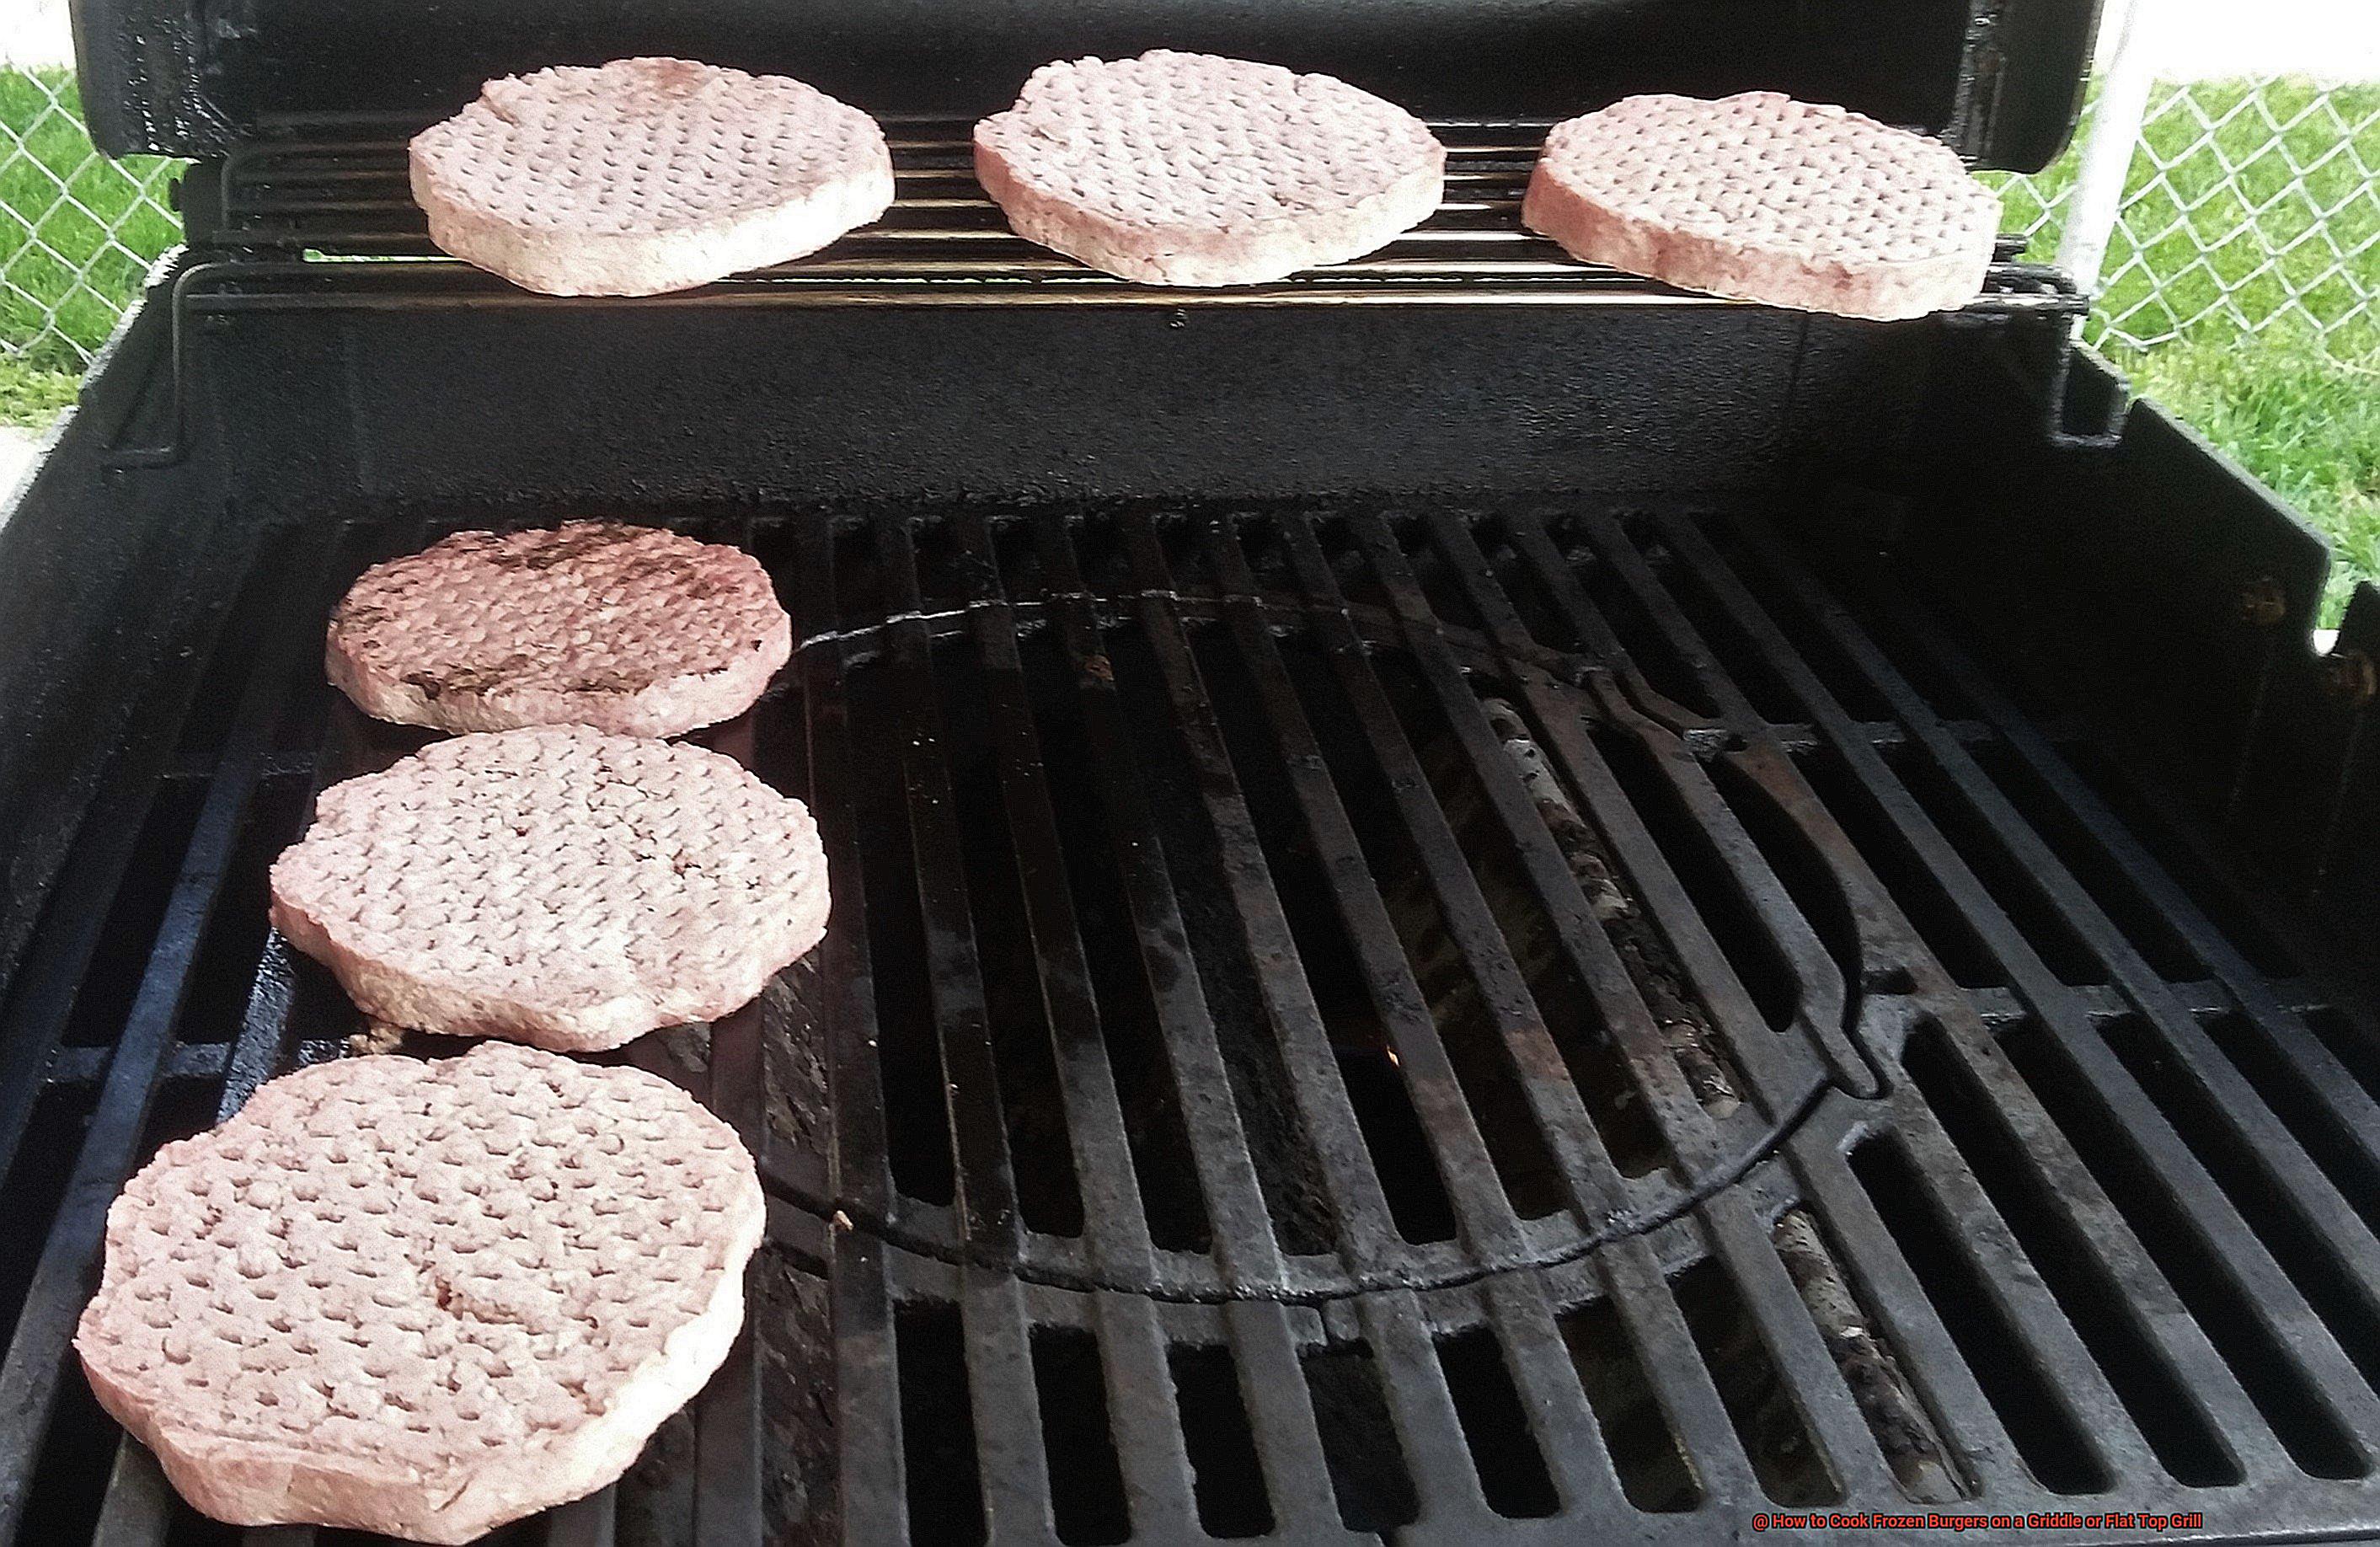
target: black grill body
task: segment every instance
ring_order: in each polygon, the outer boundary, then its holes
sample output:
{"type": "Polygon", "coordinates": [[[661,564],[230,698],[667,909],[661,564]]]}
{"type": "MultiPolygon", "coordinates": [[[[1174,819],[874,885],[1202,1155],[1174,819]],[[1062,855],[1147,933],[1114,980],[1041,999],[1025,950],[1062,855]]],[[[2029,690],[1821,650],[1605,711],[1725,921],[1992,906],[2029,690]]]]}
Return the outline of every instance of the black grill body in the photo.
{"type": "Polygon", "coordinates": [[[827,941],[747,1012],[632,1049],[730,1116],[759,1155],[773,1207],[747,1337],[717,1380],[614,1490],[502,1534],[506,1542],[1713,1541],[1779,1529],[1936,1541],[1927,1517],[1981,1517],[1986,1541],[2350,1539],[2380,1533],[2380,1108],[2365,899],[2379,874],[2368,729],[2380,619],[2366,591],[2327,657],[2308,643],[2327,556],[2288,511],[2064,345],[2071,288],[2010,255],[1976,308],[1891,328],[1723,304],[1558,263],[1505,230],[1525,126],[1450,128],[1468,192],[1379,262],[1220,300],[1091,281],[1009,243],[955,177],[948,125],[904,127],[905,201],[883,228],[805,264],[654,302],[540,302],[420,256],[384,120],[253,124],[187,190],[197,247],[120,338],[0,539],[0,1543],[345,1542],[334,1533],[229,1531],[192,1517],[93,1406],[67,1351],[113,1192],[157,1143],[216,1121],[278,1069],[348,1052],[355,1011],[264,924],[264,871],[320,788],[419,744],[352,713],[321,676],[322,618],[355,573],[449,530],[613,514],[747,545],[770,567],[802,643],[767,700],[709,738],[818,811],[837,902],[827,941]]]}

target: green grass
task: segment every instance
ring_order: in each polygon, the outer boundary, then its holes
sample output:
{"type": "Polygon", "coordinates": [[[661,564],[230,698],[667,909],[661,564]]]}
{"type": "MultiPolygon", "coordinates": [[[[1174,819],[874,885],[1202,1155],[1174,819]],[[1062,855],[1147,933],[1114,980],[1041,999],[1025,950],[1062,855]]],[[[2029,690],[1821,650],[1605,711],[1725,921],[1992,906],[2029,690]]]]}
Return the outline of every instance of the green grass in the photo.
{"type": "Polygon", "coordinates": [[[0,356],[0,425],[44,427],[56,413],[73,402],[79,382],[79,372],[46,370],[10,357],[0,356]]]}
{"type": "MultiPolygon", "coordinates": [[[[2357,167],[2380,168],[2380,85],[2322,89],[2301,80],[2160,85],[2153,96],[2143,137],[2168,172],[2154,177],[2148,155],[2135,156],[2125,215],[2138,246],[2119,228],[2107,253],[2102,307],[2091,335],[2143,392],[2165,402],[2304,512],[2336,543],[2340,560],[2328,607],[2334,620],[2353,578],[2380,578],[2380,317],[2318,345],[2290,298],[2318,323],[2343,315],[2358,293],[2380,292],[2380,185],[2357,167]],[[2232,289],[2250,326],[2273,325],[2252,341],[2240,336],[2238,318],[2200,315],[2223,289],[2232,289]],[[2338,261],[2323,238],[2343,250],[2372,242],[2355,260],[2357,282],[2323,273],[2338,261]],[[2164,340],[2143,351],[2109,340],[2110,319],[2133,337],[2164,340]]],[[[162,208],[172,164],[151,157],[114,164],[93,155],[77,116],[71,78],[64,71],[0,70],[0,423],[42,424],[72,397],[84,353],[99,345],[140,286],[148,262],[178,237],[175,219],[162,208]],[[61,185],[89,212],[59,201],[61,185]]],[[[2076,165],[2072,153],[2034,178],[1998,177],[2010,227],[2034,230],[2035,256],[2050,254],[2076,165]]]]}
{"type": "Polygon", "coordinates": [[[95,155],[82,128],[71,74],[61,70],[0,69],[0,352],[47,371],[74,371],[108,335],[126,303],[138,292],[149,262],[178,238],[178,224],[163,207],[172,164],[152,156],[114,163],[95,155]]]}
{"type": "Polygon", "coordinates": [[[2380,348],[2368,352],[2365,363],[2342,362],[2303,344],[2241,348],[2236,342],[2184,340],[2145,351],[2110,348],[2110,362],[2132,379],[2136,391],[2164,403],[2300,509],[2332,542],[2337,553],[2321,623],[2335,627],[2355,579],[2380,579],[2380,348]]]}

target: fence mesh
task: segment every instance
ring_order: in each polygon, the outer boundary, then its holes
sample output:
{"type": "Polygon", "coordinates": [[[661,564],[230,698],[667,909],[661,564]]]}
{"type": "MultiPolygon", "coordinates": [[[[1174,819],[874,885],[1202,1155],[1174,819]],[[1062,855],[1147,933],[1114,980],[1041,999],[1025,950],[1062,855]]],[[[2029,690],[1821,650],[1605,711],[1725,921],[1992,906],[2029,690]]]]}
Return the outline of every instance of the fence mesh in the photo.
{"type": "Polygon", "coordinates": [[[0,67],[0,350],[41,368],[73,370],[85,365],[138,291],[148,267],[179,235],[179,221],[166,204],[174,164],[154,156],[112,161],[97,153],[85,134],[72,75],[63,68],[0,67]]]}
{"type": "MultiPolygon", "coordinates": [[[[2340,358],[2368,356],[2380,342],[2380,85],[2319,85],[2301,77],[2158,85],[2152,93],[2103,267],[2097,305],[2086,333],[2094,341],[2145,348],[2175,340],[2282,333],[2316,341],[2340,358]]],[[[2055,250],[2076,168],[2072,152],[2037,177],[1998,178],[2010,225],[2032,234],[2036,255],[2055,250]]]]}
{"type": "MultiPolygon", "coordinates": [[[[2153,94],[2104,266],[2099,303],[2087,327],[2091,340],[2145,348],[2179,338],[2289,331],[2344,359],[2380,356],[2380,84],[2328,87],[2287,78],[2159,86],[2153,94]]],[[[55,370],[82,366],[137,293],[148,266],[176,237],[179,224],[166,203],[174,164],[151,157],[112,162],[95,152],[84,133],[70,70],[0,66],[0,354],[55,370]]],[[[2036,257],[2055,251],[2076,168],[2074,152],[2034,177],[1998,177],[2010,227],[2029,233],[2036,257]]],[[[0,19],[0,58],[7,57],[10,22],[0,19]]]]}

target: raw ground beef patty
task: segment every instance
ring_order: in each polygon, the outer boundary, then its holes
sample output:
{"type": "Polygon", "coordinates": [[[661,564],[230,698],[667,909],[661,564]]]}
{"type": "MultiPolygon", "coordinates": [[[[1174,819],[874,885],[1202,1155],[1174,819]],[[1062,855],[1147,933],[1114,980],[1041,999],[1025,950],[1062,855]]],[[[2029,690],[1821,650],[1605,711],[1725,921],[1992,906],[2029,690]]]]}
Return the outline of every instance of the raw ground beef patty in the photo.
{"type": "Polygon", "coordinates": [[[1980,293],[1991,261],[2000,212],[1996,196],[1972,177],[1949,146],[1837,107],[1807,104],[1773,92],[1750,92],[1713,101],[1670,95],[1634,96],[1553,128],[1536,165],[1524,204],[1523,221],[1576,256],[1697,290],[1798,309],[1878,319],[1909,318],[1964,304],[1980,293]]]}
{"type": "Polygon", "coordinates": [[[561,67],[491,81],[464,111],[416,136],[409,149],[410,186],[438,248],[534,291],[560,295],[643,295],[682,289],[808,254],[882,213],[894,194],[889,149],[870,116],[798,81],[672,58],[629,58],[597,67],[561,67]]]}
{"type": "Polygon", "coordinates": [[[1019,234],[1105,272],[1142,282],[1199,286],[1261,283],[1368,253],[1427,217],[1441,201],[1445,151],[1424,124],[1404,110],[1334,78],[1211,55],[1157,50],[1132,60],[1084,59],[1046,65],[1032,75],[1014,108],[980,121],[974,134],[978,177],[1019,234]]]}
{"type": "Polygon", "coordinates": [[[379,719],[460,732],[570,722],[640,736],[672,736],[734,717],[750,707],[791,653],[791,624],[759,563],[742,550],[654,529],[584,522],[504,535],[469,530],[365,571],[333,613],[326,639],[325,673],[363,712],[379,719]]]}
{"type": "Polygon", "coordinates": [[[696,747],[625,737],[575,726],[547,726],[460,737],[322,792],[311,828],[272,866],[272,921],[296,946],[326,964],[366,1014],[398,1026],[455,1034],[497,1036],[570,1052],[613,1048],[662,1026],[717,1018],[756,998],[771,976],[818,943],[829,914],[828,876],[809,811],[723,755],[696,747]]]}
{"type": "Polygon", "coordinates": [[[590,1492],[622,1475],[660,1424],[698,1392],[723,1359],[743,1322],[743,1272],[764,1233],[765,1203],[753,1161],[731,1129],[663,1078],[628,1068],[595,1067],[526,1048],[484,1044],[452,1061],[370,1056],[319,1065],[269,1083],[218,1129],[163,1147],[109,1209],[103,1275],[75,1341],[100,1403],[152,1450],[180,1492],[206,1514],[235,1524],[322,1523],[440,1543],[465,1542],[506,1521],[590,1492]]]}

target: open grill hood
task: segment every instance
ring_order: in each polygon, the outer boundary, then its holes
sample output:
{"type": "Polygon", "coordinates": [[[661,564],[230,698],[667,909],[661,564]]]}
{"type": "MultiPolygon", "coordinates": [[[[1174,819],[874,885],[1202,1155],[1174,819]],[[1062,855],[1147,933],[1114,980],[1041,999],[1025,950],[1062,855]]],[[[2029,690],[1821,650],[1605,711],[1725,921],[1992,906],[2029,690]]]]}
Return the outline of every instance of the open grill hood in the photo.
{"type": "Polygon", "coordinates": [[[208,156],[280,119],[332,115],[425,121],[455,109],[491,76],[654,52],[797,76],[874,113],[970,117],[1005,106],[1030,69],[1054,57],[1127,55],[1160,46],[1224,53],[1339,75],[1428,117],[1558,119],[1642,90],[1716,94],[1768,87],[1938,134],[1981,164],[2033,170],[2056,155],[2075,119],[2097,10],[2095,0],[1129,0],[1094,6],[1050,0],[970,6],[920,5],[905,0],[74,0],[85,105],[103,148],[208,156]]]}

